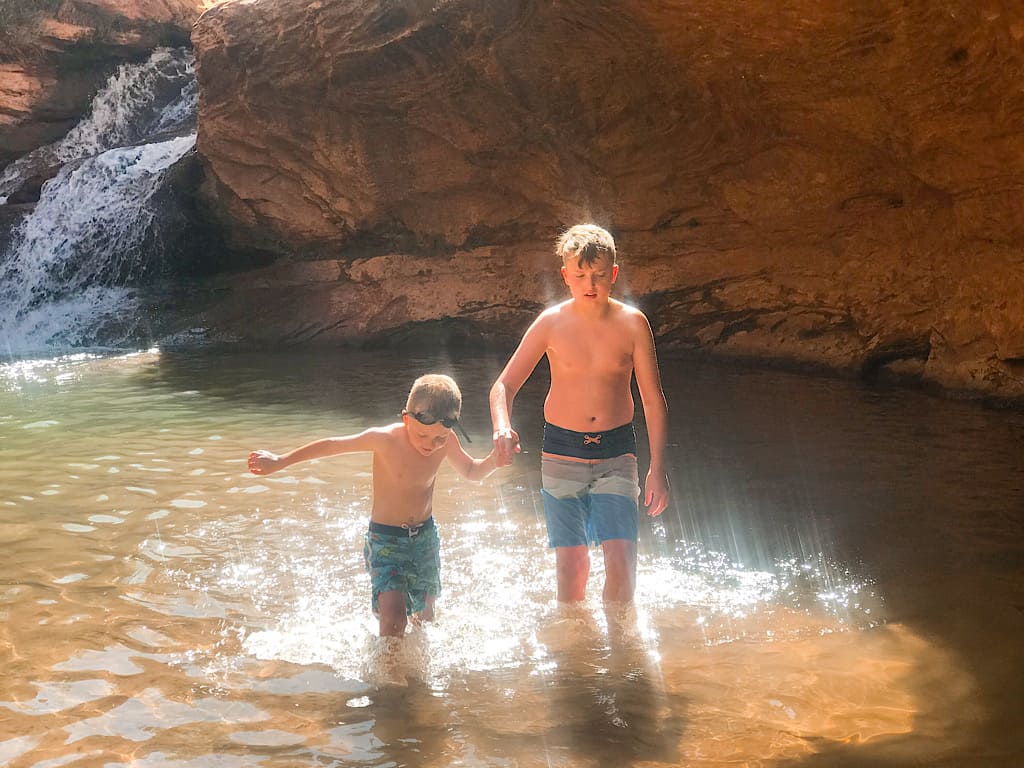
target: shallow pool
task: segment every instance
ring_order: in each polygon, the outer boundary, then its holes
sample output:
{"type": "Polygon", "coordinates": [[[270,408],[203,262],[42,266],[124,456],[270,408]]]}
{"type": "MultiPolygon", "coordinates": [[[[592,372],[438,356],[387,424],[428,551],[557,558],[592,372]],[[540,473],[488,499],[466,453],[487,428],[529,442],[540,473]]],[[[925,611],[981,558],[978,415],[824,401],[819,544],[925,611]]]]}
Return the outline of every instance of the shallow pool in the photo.
{"type": "Polygon", "coordinates": [[[332,351],[297,353],[153,352],[86,356],[0,364],[0,764],[15,766],[644,766],[1017,766],[1024,755],[1020,708],[1024,695],[1024,416],[899,390],[680,360],[662,360],[672,422],[670,454],[674,504],[659,520],[643,520],[636,610],[607,615],[600,604],[601,558],[595,557],[588,602],[571,611],[553,604],[553,555],[547,550],[538,491],[542,369],[516,400],[516,421],[527,451],[514,465],[475,485],[444,467],[436,482],[435,509],[444,547],[438,622],[411,632],[398,649],[376,639],[361,551],[370,494],[369,455],[340,456],[259,478],[246,472],[246,453],[260,447],[277,451],[396,419],[413,378],[427,371],[449,372],[462,384],[472,454],[488,451],[487,388],[504,359],[465,351],[418,357],[332,351]]]}

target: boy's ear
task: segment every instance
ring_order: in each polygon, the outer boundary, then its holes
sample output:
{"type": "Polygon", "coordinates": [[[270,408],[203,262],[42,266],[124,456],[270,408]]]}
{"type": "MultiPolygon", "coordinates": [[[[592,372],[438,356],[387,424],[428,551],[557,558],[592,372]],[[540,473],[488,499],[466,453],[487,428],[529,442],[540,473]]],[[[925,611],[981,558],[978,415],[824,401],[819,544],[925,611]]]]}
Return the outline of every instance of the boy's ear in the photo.
{"type": "Polygon", "coordinates": [[[568,285],[567,269],[565,265],[560,268],[560,272],[564,282],[568,285]]]}
{"type": "Polygon", "coordinates": [[[613,264],[611,276],[611,283],[615,283],[619,272],[619,264],[613,264]]]}

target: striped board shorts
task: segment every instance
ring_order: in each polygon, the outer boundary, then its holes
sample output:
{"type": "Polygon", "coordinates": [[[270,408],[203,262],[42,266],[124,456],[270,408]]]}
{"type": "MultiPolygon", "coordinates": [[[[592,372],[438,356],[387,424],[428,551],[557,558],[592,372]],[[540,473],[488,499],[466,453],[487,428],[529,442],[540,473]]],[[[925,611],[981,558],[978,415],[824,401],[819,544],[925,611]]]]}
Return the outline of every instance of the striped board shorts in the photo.
{"type": "Polygon", "coordinates": [[[576,546],[601,543],[611,539],[627,539],[635,542],[638,537],[638,510],[639,490],[637,458],[632,454],[624,454],[615,457],[593,461],[574,461],[546,455],[542,458],[543,501],[550,547],[576,546]]]}

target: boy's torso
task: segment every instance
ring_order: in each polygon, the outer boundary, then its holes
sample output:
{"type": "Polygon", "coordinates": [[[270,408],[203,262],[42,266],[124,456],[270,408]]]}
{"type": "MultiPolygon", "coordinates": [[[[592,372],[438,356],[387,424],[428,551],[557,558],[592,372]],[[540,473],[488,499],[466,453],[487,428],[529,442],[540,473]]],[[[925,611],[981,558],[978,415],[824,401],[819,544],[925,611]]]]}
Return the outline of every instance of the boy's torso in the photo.
{"type": "Polygon", "coordinates": [[[571,310],[571,302],[566,302],[554,316],[548,337],[547,354],[552,382],[543,409],[547,421],[563,428],[583,432],[615,428],[632,421],[634,408],[630,386],[633,369],[634,338],[626,307],[618,302],[610,302],[608,310],[601,317],[581,316],[571,310]]]}
{"type": "Polygon", "coordinates": [[[384,447],[374,452],[373,465],[373,494],[371,520],[385,525],[398,526],[415,526],[432,516],[432,501],[435,477],[445,454],[443,448],[426,457],[418,453],[409,445],[401,430],[394,430],[388,437],[384,447]]]}

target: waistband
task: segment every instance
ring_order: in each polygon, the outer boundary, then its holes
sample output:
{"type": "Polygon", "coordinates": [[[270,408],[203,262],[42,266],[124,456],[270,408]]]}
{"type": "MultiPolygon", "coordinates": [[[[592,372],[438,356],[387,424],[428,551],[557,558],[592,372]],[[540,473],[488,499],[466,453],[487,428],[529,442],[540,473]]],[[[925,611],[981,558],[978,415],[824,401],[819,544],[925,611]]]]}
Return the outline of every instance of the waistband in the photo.
{"type": "Polygon", "coordinates": [[[369,531],[380,534],[398,537],[406,537],[411,538],[426,530],[433,529],[435,525],[433,518],[430,517],[425,520],[413,526],[393,526],[380,523],[371,520],[369,524],[369,531]]]}
{"type": "Polygon", "coordinates": [[[578,432],[562,428],[545,422],[544,426],[543,453],[582,459],[606,459],[628,454],[637,454],[637,445],[635,432],[632,422],[612,429],[596,432],[578,432]]]}

